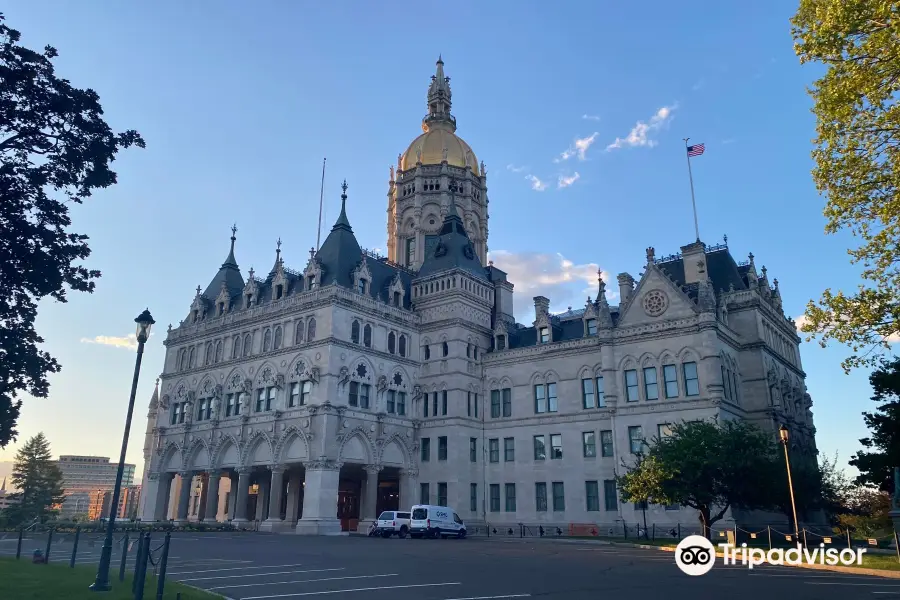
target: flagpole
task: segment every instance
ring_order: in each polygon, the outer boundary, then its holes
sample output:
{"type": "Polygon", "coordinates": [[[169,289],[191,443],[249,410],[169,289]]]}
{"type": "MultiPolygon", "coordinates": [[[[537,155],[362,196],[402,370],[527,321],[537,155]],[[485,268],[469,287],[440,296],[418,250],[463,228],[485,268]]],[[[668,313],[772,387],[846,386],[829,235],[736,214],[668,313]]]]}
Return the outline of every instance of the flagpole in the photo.
{"type": "Polygon", "coordinates": [[[693,213],[695,229],[696,241],[700,243],[699,229],[698,224],[697,213],[691,167],[690,158],[687,150],[689,138],[684,138],[686,155],[688,167],[693,213]]]}
{"type": "Polygon", "coordinates": [[[320,238],[321,230],[322,214],[324,191],[324,183],[326,158],[323,158],[323,164],[321,184],[320,191],[320,200],[319,213],[317,233],[317,242],[316,246],[317,252],[320,247],[320,238]]]}

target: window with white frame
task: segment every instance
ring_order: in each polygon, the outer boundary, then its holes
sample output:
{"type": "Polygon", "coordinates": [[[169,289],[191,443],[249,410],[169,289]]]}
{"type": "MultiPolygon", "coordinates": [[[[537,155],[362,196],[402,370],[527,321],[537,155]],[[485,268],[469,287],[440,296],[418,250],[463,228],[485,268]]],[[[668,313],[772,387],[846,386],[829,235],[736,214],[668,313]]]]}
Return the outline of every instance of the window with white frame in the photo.
{"type": "Polygon", "coordinates": [[[630,426],[628,429],[628,433],[631,453],[636,454],[642,451],[644,443],[644,438],[641,426],[630,426]]]}
{"type": "Polygon", "coordinates": [[[685,395],[690,397],[699,395],[699,384],[697,366],[696,362],[686,362],[682,364],[683,369],[683,373],[685,389],[685,395]]]}
{"type": "Polygon", "coordinates": [[[657,371],[655,367],[647,367],[643,369],[643,373],[645,394],[645,400],[657,400],[659,397],[659,393],[657,375],[657,371]]]}
{"type": "Polygon", "coordinates": [[[596,457],[596,439],[594,431],[583,432],[582,436],[583,442],[583,456],[586,458],[592,458],[596,457]]]}
{"type": "Polygon", "coordinates": [[[626,401],[629,402],[637,402],[639,399],[639,389],[637,371],[633,369],[625,371],[626,401]]]}
{"type": "Polygon", "coordinates": [[[675,398],[679,396],[679,389],[676,366],[673,364],[668,364],[663,366],[663,370],[665,390],[665,398],[675,398]]]}
{"type": "Polygon", "coordinates": [[[546,450],[545,435],[535,435],[533,439],[534,453],[534,460],[546,460],[546,450]]]}
{"type": "Polygon", "coordinates": [[[611,430],[600,430],[601,453],[601,457],[614,457],[613,435],[611,430]]]}

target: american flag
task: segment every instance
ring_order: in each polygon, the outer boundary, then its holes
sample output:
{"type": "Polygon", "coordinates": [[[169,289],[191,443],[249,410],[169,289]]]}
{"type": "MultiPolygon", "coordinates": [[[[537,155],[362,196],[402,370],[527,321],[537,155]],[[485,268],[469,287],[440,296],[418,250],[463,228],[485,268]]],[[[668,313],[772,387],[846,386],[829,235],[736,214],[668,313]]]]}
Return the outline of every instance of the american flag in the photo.
{"type": "Polygon", "coordinates": [[[687,147],[687,153],[688,157],[698,156],[703,154],[706,146],[702,143],[693,145],[687,147]]]}

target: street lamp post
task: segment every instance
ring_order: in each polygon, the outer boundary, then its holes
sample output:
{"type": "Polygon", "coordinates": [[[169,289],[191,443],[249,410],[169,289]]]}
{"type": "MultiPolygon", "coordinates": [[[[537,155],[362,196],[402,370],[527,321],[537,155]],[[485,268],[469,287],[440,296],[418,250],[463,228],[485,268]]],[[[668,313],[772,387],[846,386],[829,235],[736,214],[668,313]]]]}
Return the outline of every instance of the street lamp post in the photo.
{"type": "Polygon", "coordinates": [[[102,550],[95,581],[89,588],[94,591],[110,591],[109,574],[116,514],[120,496],[128,441],[141,364],[144,345],[149,338],[151,326],[155,323],[148,309],[145,309],[135,320],[137,327],[136,335],[138,343],[136,360],[120,456],[110,509],[106,534],[102,550]]]}
{"type": "Polygon", "coordinates": [[[779,434],[784,450],[789,489],[794,523],[795,539],[799,544],[799,528],[795,503],[788,449],[789,435],[789,431],[783,424],[779,429],[779,434]]]}

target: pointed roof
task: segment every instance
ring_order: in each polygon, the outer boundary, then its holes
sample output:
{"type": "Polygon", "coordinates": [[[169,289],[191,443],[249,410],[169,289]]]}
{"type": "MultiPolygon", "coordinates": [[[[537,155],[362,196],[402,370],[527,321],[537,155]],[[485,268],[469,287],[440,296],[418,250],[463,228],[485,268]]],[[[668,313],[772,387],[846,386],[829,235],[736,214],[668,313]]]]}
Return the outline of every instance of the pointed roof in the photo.
{"type": "Polygon", "coordinates": [[[342,201],[341,212],[332,229],[315,256],[324,269],[322,284],[328,285],[335,281],[340,285],[346,287],[352,287],[352,273],[361,259],[362,250],[354,234],[346,214],[347,184],[345,180],[342,185],[342,201]]]}
{"type": "Polygon", "coordinates": [[[3,478],[2,486],[0,486],[0,492],[6,493],[6,477],[3,478]]]}
{"type": "Polygon", "coordinates": [[[451,193],[449,208],[441,227],[438,242],[431,253],[425,256],[423,264],[418,273],[420,277],[454,269],[461,269],[481,279],[488,280],[488,276],[477,255],[467,234],[462,220],[457,212],[454,197],[451,193]]]}
{"type": "Polygon", "coordinates": [[[159,384],[160,378],[159,380],[159,376],[156,380],[155,387],[153,393],[151,397],[150,404],[153,407],[157,406],[159,402],[159,384]]]}
{"type": "Polygon", "coordinates": [[[218,272],[207,287],[203,295],[210,300],[216,299],[224,283],[225,287],[232,296],[240,294],[244,286],[244,281],[234,255],[237,227],[233,225],[232,230],[230,251],[225,261],[221,266],[218,272]]]}

